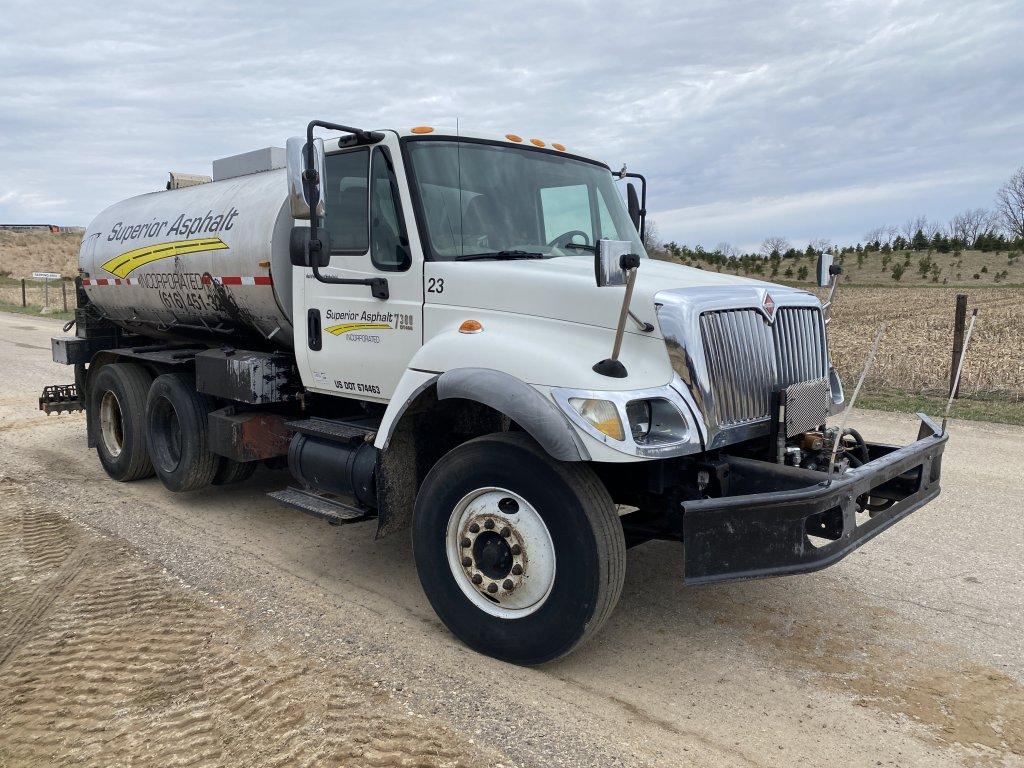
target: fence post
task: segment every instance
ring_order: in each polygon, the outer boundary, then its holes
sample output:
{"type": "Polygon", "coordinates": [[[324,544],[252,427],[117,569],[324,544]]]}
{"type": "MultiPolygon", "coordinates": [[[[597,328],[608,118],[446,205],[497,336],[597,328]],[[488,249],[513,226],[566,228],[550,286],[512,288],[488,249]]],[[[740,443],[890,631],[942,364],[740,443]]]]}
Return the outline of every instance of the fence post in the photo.
{"type": "Polygon", "coordinates": [[[954,398],[958,396],[959,385],[956,381],[956,373],[959,361],[963,351],[964,336],[967,311],[967,294],[958,293],[956,297],[953,340],[952,359],[950,375],[949,391],[954,398]]]}
{"type": "Polygon", "coordinates": [[[61,280],[62,297],[63,305],[63,311],[66,313],[68,310],[67,295],[67,291],[66,287],[67,283],[63,277],[61,280]]]}
{"type": "Polygon", "coordinates": [[[22,308],[27,307],[26,290],[26,281],[24,277],[21,280],[22,308]]]}

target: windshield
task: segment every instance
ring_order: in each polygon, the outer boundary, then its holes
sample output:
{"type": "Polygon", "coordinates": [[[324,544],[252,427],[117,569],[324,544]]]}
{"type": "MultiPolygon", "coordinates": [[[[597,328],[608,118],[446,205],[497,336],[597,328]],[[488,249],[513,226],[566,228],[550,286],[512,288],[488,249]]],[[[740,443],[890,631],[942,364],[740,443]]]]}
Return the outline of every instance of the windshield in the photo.
{"type": "Polygon", "coordinates": [[[637,254],[646,255],[615,186],[611,173],[604,167],[563,156],[523,148],[464,141],[409,141],[408,145],[432,257],[435,261],[480,258],[537,258],[592,253],[597,239],[628,240],[637,254]]]}

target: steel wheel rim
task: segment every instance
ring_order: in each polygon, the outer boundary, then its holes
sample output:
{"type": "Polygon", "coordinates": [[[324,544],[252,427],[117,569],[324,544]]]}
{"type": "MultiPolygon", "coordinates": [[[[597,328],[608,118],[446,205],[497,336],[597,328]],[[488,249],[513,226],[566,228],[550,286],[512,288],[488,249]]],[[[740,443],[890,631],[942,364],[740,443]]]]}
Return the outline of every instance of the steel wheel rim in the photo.
{"type": "Polygon", "coordinates": [[[535,508],[519,494],[502,488],[486,487],[471,491],[456,504],[450,516],[446,534],[447,557],[452,576],[464,594],[476,607],[493,616],[508,619],[518,619],[532,614],[545,603],[553,588],[556,570],[555,550],[548,528],[535,508]]]}
{"type": "Polygon", "coordinates": [[[101,400],[99,417],[101,437],[106,451],[111,458],[117,459],[122,452],[124,444],[124,435],[123,418],[120,405],[116,395],[112,390],[105,391],[101,400]]]}

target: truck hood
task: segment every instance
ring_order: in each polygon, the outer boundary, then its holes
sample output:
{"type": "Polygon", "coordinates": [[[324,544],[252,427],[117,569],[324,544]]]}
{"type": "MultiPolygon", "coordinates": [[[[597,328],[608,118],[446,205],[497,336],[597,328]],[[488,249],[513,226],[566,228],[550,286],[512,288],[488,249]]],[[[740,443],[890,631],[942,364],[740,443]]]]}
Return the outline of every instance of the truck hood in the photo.
{"type": "MultiPolygon", "coordinates": [[[[548,318],[614,329],[617,323],[623,295],[622,287],[597,288],[592,256],[583,255],[539,260],[439,262],[428,262],[425,266],[425,279],[444,280],[444,292],[427,292],[427,303],[483,309],[548,318]]],[[[654,308],[654,294],[666,289],[707,288],[741,286],[771,289],[773,293],[806,292],[772,283],[713,272],[664,261],[643,259],[638,272],[631,309],[638,318],[655,326],[655,334],[660,334],[654,308]]],[[[636,324],[628,323],[627,332],[637,331],[636,324]]]]}

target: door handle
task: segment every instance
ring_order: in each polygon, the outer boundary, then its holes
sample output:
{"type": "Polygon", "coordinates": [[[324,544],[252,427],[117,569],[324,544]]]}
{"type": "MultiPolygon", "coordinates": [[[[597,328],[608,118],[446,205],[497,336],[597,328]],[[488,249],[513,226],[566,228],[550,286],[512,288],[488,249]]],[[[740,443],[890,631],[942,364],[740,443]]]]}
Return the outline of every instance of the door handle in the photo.
{"type": "Polygon", "coordinates": [[[307,315],[307,337],[308,345],[311,350],[318,351],[322,349],[322,339],[320,313],[320,309],[309,309],[307,315]]]}

